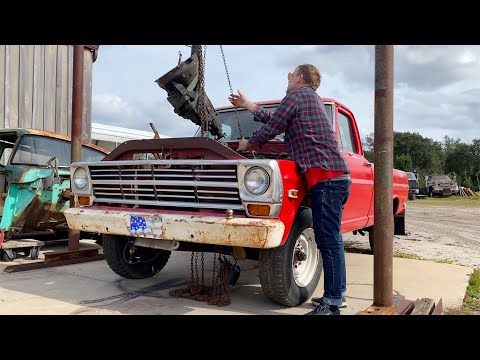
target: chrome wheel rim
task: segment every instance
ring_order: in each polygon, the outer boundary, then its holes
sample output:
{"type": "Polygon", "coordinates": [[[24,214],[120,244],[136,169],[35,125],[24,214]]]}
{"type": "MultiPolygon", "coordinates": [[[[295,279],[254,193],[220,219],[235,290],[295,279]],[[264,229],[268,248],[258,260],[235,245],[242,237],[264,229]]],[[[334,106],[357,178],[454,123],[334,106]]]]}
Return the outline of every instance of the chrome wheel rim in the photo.
{"type": "Polygon", "coordinates": [[[306,228],[300,235],[295,244],[293,252],[292,265],[293,276],[296,284],[300,287],[305,287],[309,285],[313,278],[319,265],[319,261],[321,261],[320,253],[316,245],[314,231],[312,228],[306,228]]]}

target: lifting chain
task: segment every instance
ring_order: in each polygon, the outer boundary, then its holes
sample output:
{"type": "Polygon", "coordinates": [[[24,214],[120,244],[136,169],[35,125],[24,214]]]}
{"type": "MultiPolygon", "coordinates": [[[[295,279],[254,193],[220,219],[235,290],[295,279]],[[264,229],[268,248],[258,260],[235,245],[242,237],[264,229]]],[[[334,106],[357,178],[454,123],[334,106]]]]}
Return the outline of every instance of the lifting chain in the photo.
{"type": "Polygon", "coordinates": [[[214,259],[212,283],[211,287],[204,285],[204,253],[201,254],[202,278],[202,284],[199,283],[197,264],[198,256],[198,252],[192,252],[191,259],[191,267],[192,283],[185,288],[171,290],[169,293],[170,296],[186,298],[194,300],[207,302],[211,305],[224,306],[231,304],[231,299],[229,289],[229,273],[232,265],[224,255],[222,260],[219,253],[218,258],[221,264],[216,274],[216,263],[217,257],[215,252],[214,255],[214,259]],[[196,280],[194,280],[194,273],[197,273],[196,280]],[[195,266],[193,260],[195,256],[195,266]]]}
{"type": "MultiPolygon", "coordinates": [[[[233,94],[233,90],[230,79],[226,61],[222,45],[220,45],[220,48],[222,56],[225,69],[230,91],[231,96],[233,94]]],[[[239,115],[237,108],[235,106],[235,111],[239,133],[240,137],[243,138],[242,130],[241,129],[239,115]]]]}
{"type": "Polygon", "coordinates": [[[206,49],[207,51],[206,45],[202,55],[202,46],[200,45],[198,50],[199,72],[199,80],[200,86],[199,91],[199,95],[197,103],[197,112],[199,113],[201,124],[201,136],[205,137],[208,131],[208,124],[206,104],[205,97],[206,99],[205,88],[205,71],[206,49]]]}

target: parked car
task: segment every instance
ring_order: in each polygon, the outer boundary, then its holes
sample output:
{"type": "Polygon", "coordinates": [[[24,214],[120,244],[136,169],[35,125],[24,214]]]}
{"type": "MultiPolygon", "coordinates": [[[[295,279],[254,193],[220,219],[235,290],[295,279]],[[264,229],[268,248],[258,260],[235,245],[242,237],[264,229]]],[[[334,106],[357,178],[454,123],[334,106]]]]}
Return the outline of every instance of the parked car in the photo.
{"type": "Polygon", "coordinates": [[[459,189],[458,184],[455,179],[450,179],[449,175],[434,175],[432,176],[426,176],[426,186],[428,191],[428,195],[431,196],[441,195],[445,196],[452,195],[459,195],[459,189]]]}
{"type": "MultiPolygon", "coordinates": [[[[31,255],[32,259],[38,257],[38,248],[33,241],[32,246],[28,246],[28,242],[19,240],[43,238],[47,235],[53,237],[59,232],[69,230],[63,212],[70,207],[70,176],[71,150],[71,138],[60,134],[34,129],[12,128],[0,130],[0,254],[5,261],[11,261],[16,258],[17,251],[23,252],[27,255],[31,255]]],[[[96,145],[84,143],[82,147],[82,161],[99,161],[108,153],[96,145]]]]}

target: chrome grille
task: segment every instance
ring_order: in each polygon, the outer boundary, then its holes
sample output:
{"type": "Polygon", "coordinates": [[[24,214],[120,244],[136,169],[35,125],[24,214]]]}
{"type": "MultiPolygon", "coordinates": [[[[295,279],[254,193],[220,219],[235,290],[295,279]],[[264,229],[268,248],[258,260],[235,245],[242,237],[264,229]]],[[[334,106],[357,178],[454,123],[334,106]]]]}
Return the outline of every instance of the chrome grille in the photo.
{"type": "Polygon", "coordinates": [[[143,206],[211,208],[244,210],[238,192],[237,172],[237,166],[233,164],[216,164],[211,161],[179,161],[160,160],[151,162],[141,161],[129,161],[101,164],[89,165],[89,170],[96,203],[117,203],[143,206]]]}

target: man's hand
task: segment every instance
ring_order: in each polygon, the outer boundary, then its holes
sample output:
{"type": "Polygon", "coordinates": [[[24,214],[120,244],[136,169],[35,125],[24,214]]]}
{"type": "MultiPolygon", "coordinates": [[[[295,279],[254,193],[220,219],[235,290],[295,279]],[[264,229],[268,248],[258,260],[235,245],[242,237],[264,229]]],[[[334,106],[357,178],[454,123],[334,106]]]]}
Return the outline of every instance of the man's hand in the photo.
{"type": "Polygon", "coordinates": [[[248,150],[251,146],[248,142],[248,140],[244,138],[242,138],[239,143],[239,145],[237,149],[237,152],[244,151],[248,150]]]}
{"type": "Polygon", "coordinates": [[[243,107],[252,112],[255,110],[256,104],[251,101],[239,90],[238,91],[238,95],[236,94],[231,94],[228,99],[235,107],[243,107]]]}

